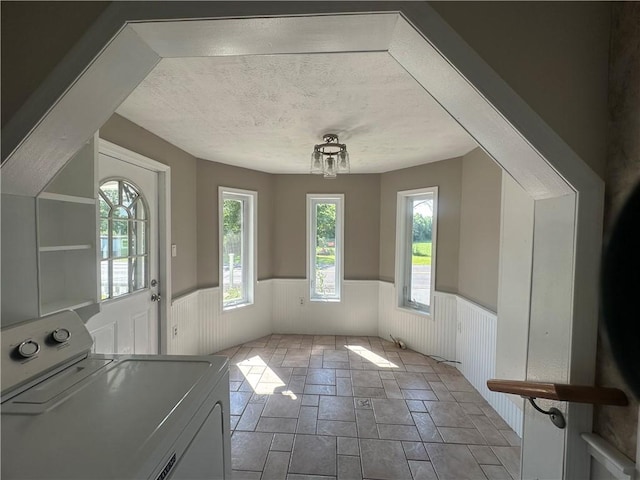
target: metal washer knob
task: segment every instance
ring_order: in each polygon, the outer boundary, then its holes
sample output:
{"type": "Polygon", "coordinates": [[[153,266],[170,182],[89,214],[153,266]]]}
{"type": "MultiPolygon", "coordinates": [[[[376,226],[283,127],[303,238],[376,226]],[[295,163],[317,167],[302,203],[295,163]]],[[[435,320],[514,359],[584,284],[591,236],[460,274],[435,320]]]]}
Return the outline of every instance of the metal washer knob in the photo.
{"type": "Polygon", "coordinates": [[[24,358],[29,358],[35,355],[40,351],[40,347],[38,343],[32,340],[28,340],[23,342],[18,346],[17,351],[20,356],[24,358]]]}
{"type": "Polygon", "coordinates": [[[60,328],[53,331],[52,336],[53,340],[59,343],[63,343],[69,340],[71,336],[70,331],[64,328],[60,328]]]}

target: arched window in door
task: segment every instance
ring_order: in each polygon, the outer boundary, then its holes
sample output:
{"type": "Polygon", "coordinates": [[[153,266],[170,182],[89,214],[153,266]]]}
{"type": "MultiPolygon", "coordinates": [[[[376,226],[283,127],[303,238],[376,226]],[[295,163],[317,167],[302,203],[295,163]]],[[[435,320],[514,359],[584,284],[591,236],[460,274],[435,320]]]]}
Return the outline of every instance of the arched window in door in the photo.
{"type": "Polygon", "coordinates": [[[100,241],[101,263],[100,267],[101,289],[101,299],[106,300],[129,294],[148,286],[148,208],[145,200],[136,186],[124,179],[109,179],[101,183],[99,190],[100,224],[100,241]]]}

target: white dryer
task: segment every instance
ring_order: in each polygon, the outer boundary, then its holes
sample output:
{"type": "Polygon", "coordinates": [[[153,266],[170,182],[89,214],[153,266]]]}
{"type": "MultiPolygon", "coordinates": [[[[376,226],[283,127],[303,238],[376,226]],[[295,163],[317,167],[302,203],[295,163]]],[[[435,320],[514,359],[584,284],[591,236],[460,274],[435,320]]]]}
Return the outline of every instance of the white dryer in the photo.
{"type": "Polygon", "coordinates": [[[69,311],[15,325],[2,330],[1,344],[2,364],[1,393],[2,435],[1,454],[3,479],[148,479],[153,480],[222,479],[231,477],[229,410],[228,358],[219,356],[131,356],[90,354],[92,340],[82,321],[75,313],[69,311]]]}

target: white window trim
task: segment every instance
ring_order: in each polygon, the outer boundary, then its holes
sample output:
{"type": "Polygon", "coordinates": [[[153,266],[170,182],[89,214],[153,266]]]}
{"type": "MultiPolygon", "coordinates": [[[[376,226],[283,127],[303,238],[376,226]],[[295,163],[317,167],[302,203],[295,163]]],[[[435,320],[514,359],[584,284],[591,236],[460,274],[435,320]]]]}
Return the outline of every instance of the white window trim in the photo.
{"type": "Polygon", "coordinates": [[[222,312],[228,312],[243,307],[253,305],[255,301],[255,292],[257,276],[257,240],[258,194],[256,191],[244,190],[235,188],[219,186],[218,205],[219,259],[219,279],[220,301],[220,308],[222,312]],[[250,206],[248,214],[249,218],[247,225],[247,249],[251,254],[248,267],[246,268],[247,282],[246,288],[247,294],[246,301],[224,306],[223,285],[223,244],[224,231],[223,226],[224,218],[223,213],[224,197],[226,193],[240,198],[249,200],[250,206]]]}
{"type": "Polygon", "coordinates": [[[395,275],[396,309],[433,319],[434,302],[437,256],[438,196],[438,186],[422,188],[397,192],[396,238],[395,275]],[[424,195],[432,193],[434,197],[433,206],[432,239],[432,252],[430,298],[430,311],[428,312],[407,306],[405,303],[404,288],[406,284],[408,266],[406,260],[406,248],[407,238],[409,234],[409,226],[408,222],[409,214],[407,210],[407,198],[424,195]]]}
{"type": "Polygon", "coordinates": [[[306,215],[307,229],[307,250],[306,248],[308,289],[309,297],[309,301],[316,302],[333,302],[338,303],[342,301],[343,297],[344,269],[344,194],[307,194],[307,210],[306,215]],[[320,297],[314,295],[313,284],[315,270],[314,257],[311,255],[315,248],[313,228],[315,227],[313,220],[315,218],[313,206],[317,202],[324,200],[333,201],[337,202],[336,221],[336,297],[320,297]]]}

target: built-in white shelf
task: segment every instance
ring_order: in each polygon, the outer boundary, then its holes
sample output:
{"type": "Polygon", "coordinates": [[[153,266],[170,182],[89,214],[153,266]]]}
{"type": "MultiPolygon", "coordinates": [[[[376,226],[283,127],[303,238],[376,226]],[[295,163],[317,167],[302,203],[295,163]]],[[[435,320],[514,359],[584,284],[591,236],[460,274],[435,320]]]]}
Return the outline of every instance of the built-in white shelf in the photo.
{"type": "Polygon", "coordinates": [[[79,202],[56,201],[51,199],[39,197],[37,206],[38,218],[38,239],[41,249],[60,246],[93,245],[96,240],[95,224],[96,220],[96,209],[94,204],[79,202]]]}
{"type": "Polygon", "coordinates": [[[83,250],[87,250],[93,248],[93,246],[89,244],[84,244],[82,245],[68,245],[48,246],[44,246],[39,248],[39,252],[57,252],[62,251],[83,250]]]}
{"type": "Polygon", "coordinates": [[[77,203],[95,205],[96,201],[94,198],[83,197],[46,192],[43,192],[37,197],[41,199],[60,201],[73,203],[77,203]]]}
{"type": "Polygon", "coordinates": [[[37,197],[36,207],[38,254],[39,302],[40,315],[46,315],[68,309],[76,310],[93,305],[98,305],[98,278],[96,248],[98,244],[95,162],[97,158],[96,137],[78,152],[37,197]]]}

